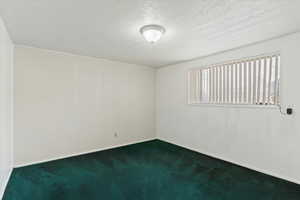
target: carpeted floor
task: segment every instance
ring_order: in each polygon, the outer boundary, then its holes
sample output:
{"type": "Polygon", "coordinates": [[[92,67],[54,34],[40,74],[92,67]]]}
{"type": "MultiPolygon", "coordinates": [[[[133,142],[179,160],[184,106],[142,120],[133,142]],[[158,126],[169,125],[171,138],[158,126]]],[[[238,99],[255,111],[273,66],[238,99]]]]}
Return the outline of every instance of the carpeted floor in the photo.
{"type": "Polygon", "coordinates": [[[222,161],[170,144],[160,141],[152,141],[75,157],[15,169],[10,180],[4,196],[4,200],[272,200],[300,200],[300,185],[294,184],[222,161]]]}

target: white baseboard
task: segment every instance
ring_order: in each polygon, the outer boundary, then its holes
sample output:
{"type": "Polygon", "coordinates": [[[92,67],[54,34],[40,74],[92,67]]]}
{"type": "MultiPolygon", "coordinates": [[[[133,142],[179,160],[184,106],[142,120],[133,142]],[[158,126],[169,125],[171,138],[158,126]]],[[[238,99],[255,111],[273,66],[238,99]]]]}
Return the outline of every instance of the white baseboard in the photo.
{"type": "Polygon", "coordinates": [[[12,171],[12,169],[9,170],[5,173],[4,173],[2,177],[0,177],[1,178],[0,189],[0,200],[2,199],[7,185],[11,175],[12,171]]]}
{"type": "Polygon", "coordinates": [[[222,156],[212,153],[205,151],[192,148],[185,145],[180,144],[176,142],[170,141],[166,139],[160,138],[158,138],[159,140],[173,144],[190,150],[206,155],[214,158],[228,162],[245,168],[252,170],[268,175],[281,179],[298,184],[300,184],[300,180],[297,180],[293,178],[284,176],[273,172],[255,167],[248,164],[241,163],[233,160],[231,159],[224,158],[224,156],[222,156]]]}
{"type": "Polygon", "coordinates": [[[114,145],[102,148],[95,149],[83,152],[75,153],[62,156],[59,156],[54,158],[46,159],[38,161],[23,163],[19,164],[15,164],[14,167],[15,168],[23,167],[31,165],[43,163],[56,160],[72,157],[82,155],[96,152],[111,149],[126,146],[143,142],[145,142],[157,139],[158,138],[154,137],[152,138],[145,139],[143,140],[139,140],[127,143],[120,144],[118,145],[114,145]]]}
{"type": "MultiPolygon", "coordinates": [[[[224,156],[222,156],[202,150],[195,149],[178,143],[179,142],[174,142],[163,138],[159,138],[153,137],[154,138],[143,139],[145,140],[140,140],[128,143],[126,143],[118,145],[114,145],[107,147],[92,150],[84,152],[77,153],[71,154],[64,156],[38,161],[25,163],[23,164],[19,164],[14,166],[15,168],[27,166],[51,161],[62,159],[70,157],[77,156],[100,151],[111,149],[120,147],[149,141],[157,139],[188,149],[205,155],[237,165],[243,167],[265,174],[291,182],[298,184],[300,184],[300,180],[299,180],[289,177],[284,176],[267,170],[259,169],[259,168],[235,161],[231,159],[224,158],[224,156]]],[[[0,199],[2,198],[1,194],[3,195],[4,192],[3,185],[1,189],[0,187],[0,199]]],[[[5,179],[6,181],[4,185],[6,186],[7,183],[11,174],[12,170],[9,173],[8,177],[5,179]]]]}

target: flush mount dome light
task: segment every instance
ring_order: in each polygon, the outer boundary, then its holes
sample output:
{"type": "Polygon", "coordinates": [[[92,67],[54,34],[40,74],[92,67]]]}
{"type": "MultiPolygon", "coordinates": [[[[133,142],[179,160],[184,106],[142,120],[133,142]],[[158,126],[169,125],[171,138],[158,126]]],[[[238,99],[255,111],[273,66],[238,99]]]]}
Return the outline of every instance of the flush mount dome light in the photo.
{"type": "Polygon", "coordinates": [[[155,25],[153,23],[152,25],[148,25],[144,26],[140,29],[140,33],[142,34],[146,41],[151,42],[149,43],[154,43],[158,41],[162,36],[165,32],[165,28],[159,25],[155,25]]]}

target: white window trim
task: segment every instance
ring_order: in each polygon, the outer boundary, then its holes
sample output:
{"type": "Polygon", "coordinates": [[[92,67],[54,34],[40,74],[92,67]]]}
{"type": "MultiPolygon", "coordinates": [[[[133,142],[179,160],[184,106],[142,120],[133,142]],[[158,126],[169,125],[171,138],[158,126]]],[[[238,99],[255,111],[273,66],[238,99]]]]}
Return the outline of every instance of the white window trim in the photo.
{"type": "Polygon", "coordinates": [[[207,64],[201,67],[192,67],[187,70],[185,74],[186,82],[186,103],[188,106],[195,107],[204,106],[202,107],[231,108],[240,108],[261,109],[267,109],[271,110],[280,109],[281,111],[282,103],[282,78],[283,60],[281,57],[280,69],[279,73],[280,77],[279,90],[279,102],[281,102],[277,105],[264,105],[246,104],[216,103],[190,103],[189,86],[189,80],[187,74],[190,70],[205,69],[211,68],[211,66],[218,65],[225,65],[234,62],[238,62],[243,61],[246,59],[254,59],[262,57],[266,57],[277,54],[282,56],[282,55],[281,51],[276,51],[274,52],[261,54],[249,57],[244,57],[237,59],[227,60],[223,62],[213,63],[207,64]]]}

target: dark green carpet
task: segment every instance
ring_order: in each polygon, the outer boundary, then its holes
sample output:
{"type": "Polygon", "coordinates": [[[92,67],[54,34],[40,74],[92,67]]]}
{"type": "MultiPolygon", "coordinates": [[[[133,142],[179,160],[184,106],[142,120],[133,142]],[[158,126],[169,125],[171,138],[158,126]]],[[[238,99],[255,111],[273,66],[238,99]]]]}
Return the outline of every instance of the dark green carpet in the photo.
{"type": "Polygon", "coordinates": [[[50,162],[16,169],[13,172],[4,196],[4,200],[244,200],[300,200],[300,185],[291,183],[225,162],[160,141],[156,140],[129,146],[50,162]]]}

